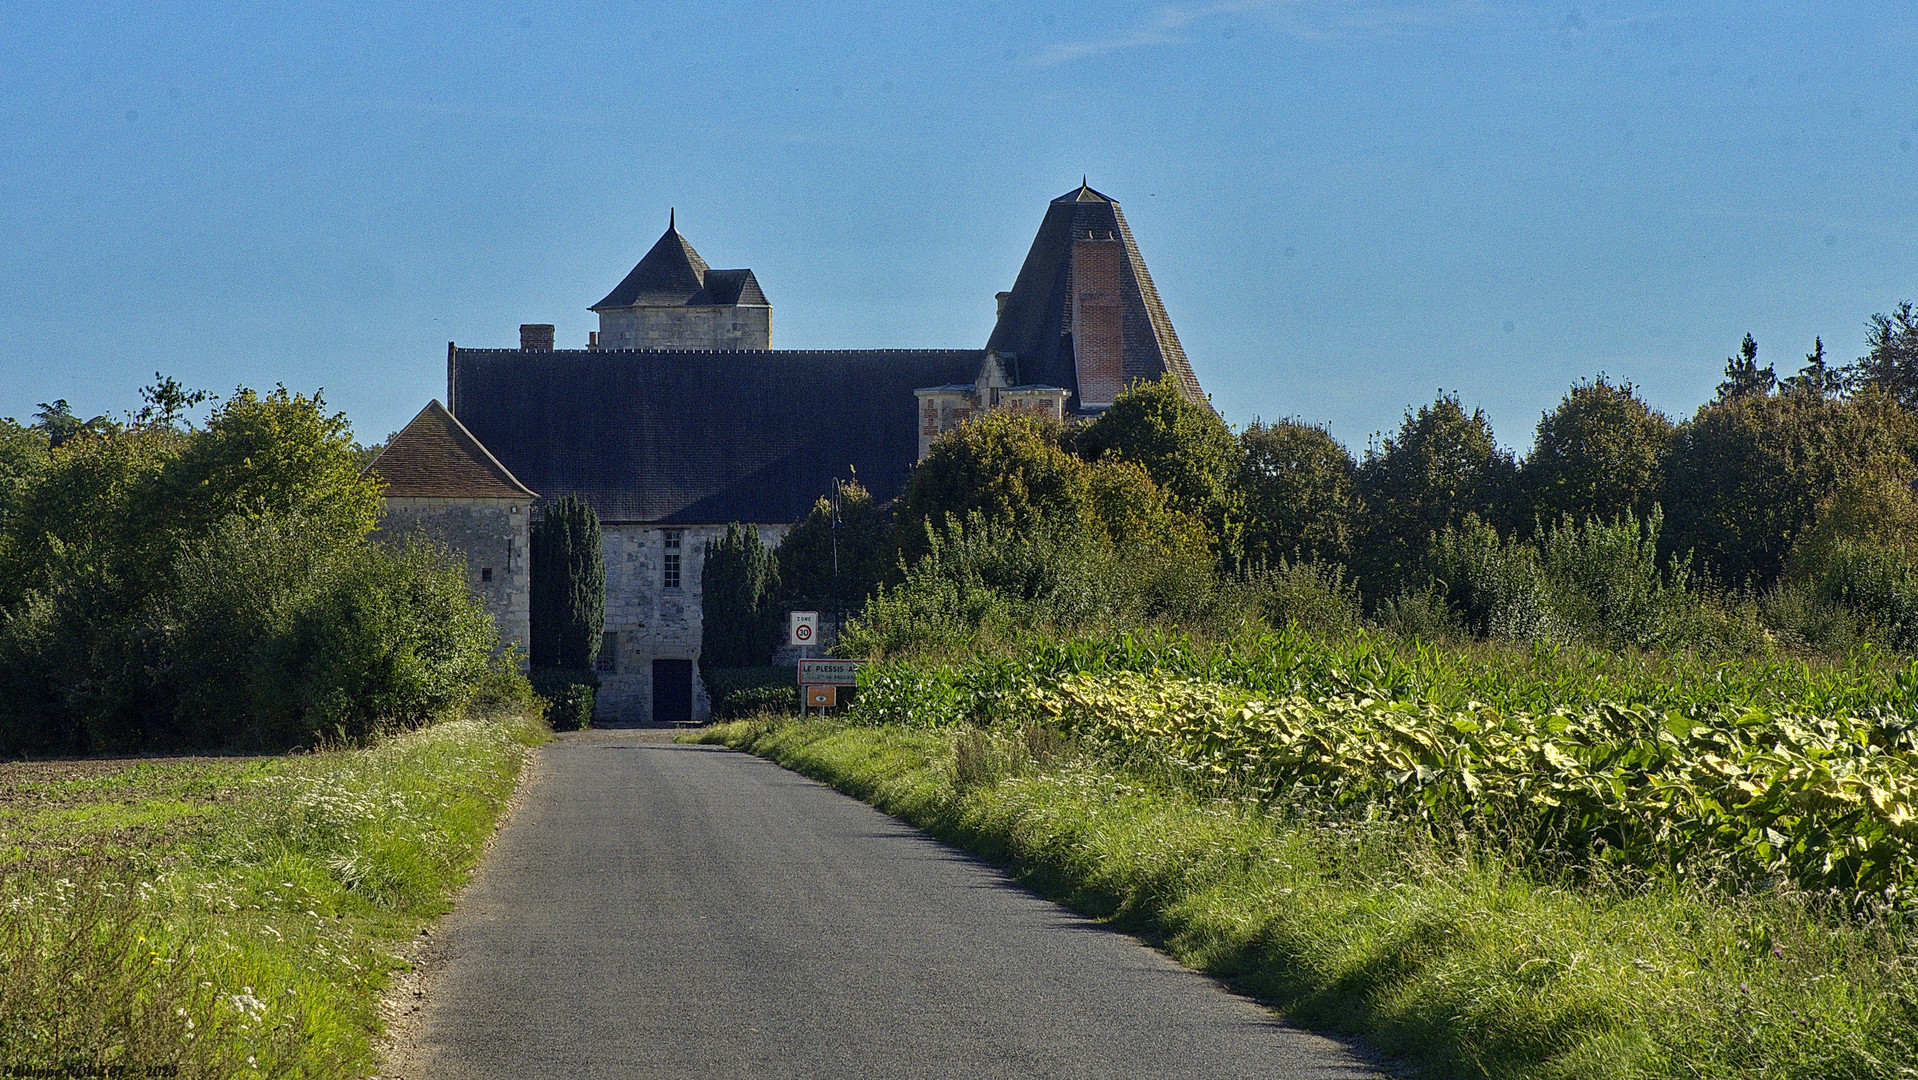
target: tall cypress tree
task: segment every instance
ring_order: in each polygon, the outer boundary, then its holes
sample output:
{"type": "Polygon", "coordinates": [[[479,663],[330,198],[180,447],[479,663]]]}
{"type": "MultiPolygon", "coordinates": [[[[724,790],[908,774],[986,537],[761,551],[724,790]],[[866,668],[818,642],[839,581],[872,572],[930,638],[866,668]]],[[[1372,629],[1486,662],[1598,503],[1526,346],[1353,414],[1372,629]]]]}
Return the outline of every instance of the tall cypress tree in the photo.
{"type": "Polygon", "coordinates": [[[779,615],[780,574],[775,553],[761,542],[756,529],[736,523],[729,525],[726,535],[709,543],[704,558],[701,581],[702,629],[701,670],[768,665],[777,642],[777,622],[779,615]]]}
{"type": "Polygon", "coordinates": [[[599,651],[604,621],[605,572],[599,519],[589,505],[578,496],[567,496],[552,504],[531,530],[531,583],[531,665],[538,667],[585,669],[593,667],[599,651]]]}

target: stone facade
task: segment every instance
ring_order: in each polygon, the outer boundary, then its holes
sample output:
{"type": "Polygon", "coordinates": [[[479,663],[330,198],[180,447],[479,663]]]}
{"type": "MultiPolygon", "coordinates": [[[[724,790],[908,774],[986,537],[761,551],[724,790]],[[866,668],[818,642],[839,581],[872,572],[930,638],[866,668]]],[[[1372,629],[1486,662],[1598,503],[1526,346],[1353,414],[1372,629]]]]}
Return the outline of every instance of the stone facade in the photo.
{"type": "Polygon", "coordinates": [[[1005,374],[1003,362],[989,351],[977,379],[973,384],[953,384],[915,389],[918,412],[918,460],[923,461],[938,438],[954,430],[971,417],[992,411],[1031,414],[1056,422],[1063,422],[1069,391],[1059,387],[1034,385],[1012,386],[1005,374]]]}
{"type": "MultiPolygon", "coordinates": [[[[706,544],[725,535],[726,524],[663,527],[651,525],[610,524],[602,527],[602,551],[606,568],[605,634],[599,661],[598,723],[655,723],[654,661],[679,660],[693,662],[691,718],[702,722],[710,717],[711,702],[697,671],[702,625],[700,581],[706,544]]],[[[776,547],[788,528],[786,524],[755,525],[764,544],[776,547]]]]}
{"type": "MultiPolygon", "coordinates": [[[[1001,409],[1067,423],[1098,414],[1130,381],[1173,373],[1192,400],[1205,400],[1117,204],[1083,183],[1052,202],[1010,292],[998,293],[999,314],[985,350],[772,350],[769,301],[750,269],[711,270],[674,222],[626,277],[592,309],[601,321],[586,350],[555,350],[549,324],[523,324],[519,350],[448,349],[448,404],[458,410],[457,435],[479,434],[468,456],[532,498],[586,497],[600,517],[607,579],[597,718],[604,723],[643,724],[710,717],[710,700],[697,672],[703,617],[699,584],[706,544],[725,532],[727,519],[750,523],[770,547],[836,478],[854,471],[882,503],[899,495],[936,440],[974,416],[1001,409]],[[538,488],[540,497],[520,485],[507,466],[538,488]]],[[[478,506],[414,511],[394,500],[393,520],[412,512],[467,554],[490,611],[527,610],[523,584],[517,600],[488,596],[479,577],[487,565],[523,583],[524,565],[509,561],[478,506]]],[[[512,550],[526,551],[523,519],[512,550]]],[[[794,649],[780,649],[775,661],[792,663],[794,649]]],[[[822,626],[822,652],[836,635],[822,626]]]]}
{"type": "Polygon", "coordinates": [[[501,628],[501,647],[517,646],[523,659],[530,647],[530,578],[528,570],[530,499],[488,498],[387,497],[377,536],[394,543],[417,531],[448,546],[466,560],[469,586],[501,628]]]}
{"type": "Polygon", "coordinates": [[[765,350],[770,348],[770,306],[643,306],[601,311],[597,348],[610,350],[651,349],[765,350]]]}

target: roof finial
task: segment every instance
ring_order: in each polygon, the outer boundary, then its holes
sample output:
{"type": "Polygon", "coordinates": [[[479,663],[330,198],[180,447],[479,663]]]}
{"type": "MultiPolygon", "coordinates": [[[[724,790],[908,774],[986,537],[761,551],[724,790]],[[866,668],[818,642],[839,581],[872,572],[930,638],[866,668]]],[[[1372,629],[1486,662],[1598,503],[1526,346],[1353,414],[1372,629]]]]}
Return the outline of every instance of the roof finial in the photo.
{"type": "Polygon", "coordinates": [[[676,208],[669,208],[669,231],[676,231],[676,208]]]}
{"type": "Polygon", "coordinates": [[[1082,174],[1082,189],[1089,187],[1087,174],[1082,174]]]}

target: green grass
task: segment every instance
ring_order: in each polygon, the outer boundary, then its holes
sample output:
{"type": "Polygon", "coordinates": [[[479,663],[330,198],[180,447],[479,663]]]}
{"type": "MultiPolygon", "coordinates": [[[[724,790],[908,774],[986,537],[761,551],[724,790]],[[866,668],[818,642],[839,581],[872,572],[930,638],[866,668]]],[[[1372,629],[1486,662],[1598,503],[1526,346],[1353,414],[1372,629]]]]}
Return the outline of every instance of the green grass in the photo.
{"type": "Polygon", "coordinates": [[[1573,884],[1537,881],[1469,835],[1439,841],[1420,823],[1342,815],[1317,817],[1216,800],[1114,768],[1043,728],[1005,724],[987,730],[759,720],[711,728],[701,738],[767,756],[1011,868],[1040,892],[1147,937],[1182,962],[1218,976],[1308,1025],[1357,1035],[1429,1076],[1515,1078],[1918,1078],[1918,934],[1896,919],[1853,920],[1782,892],[1731,893],[1705,885],[1598,877],[1573,884]]]}
{"type": "Polygon", "coordinates": [[[0,1070],[122,1068],[120,1075],[170,1074],[185,1077],[355,1077],[372,1072],[379,998],[399,960],[396,947],[449,908],[452,893],[465,881],[516,782],[529,748],[549,736],[541,720],[509,717],[449,722],[392,737],[365,748],[270,758],[189,758],[0,764],[0,1070]]]}

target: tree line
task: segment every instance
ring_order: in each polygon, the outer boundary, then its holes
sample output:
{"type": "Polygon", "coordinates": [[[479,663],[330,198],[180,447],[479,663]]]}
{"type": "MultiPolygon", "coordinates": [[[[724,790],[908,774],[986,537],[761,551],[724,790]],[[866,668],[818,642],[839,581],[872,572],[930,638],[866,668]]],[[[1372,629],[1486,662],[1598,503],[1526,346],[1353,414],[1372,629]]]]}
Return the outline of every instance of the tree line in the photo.
{"type": "Polygon", "coordinates": [[[735,599],[709,611],[709,634],[744,643],[727,647],[728,663],[765,662],[777,632],[774,609],[829,606],[837,547],[837,597],[858,619],[851,646],[876,651],[1033,623],[1067,625],[1116,620],[1228,621],[1249,616],[1344,625],[1370,620],[1404,630],[1649,647],[1844,649],[1862,641],[1918,649],[1918,314],[1908,302],[1870,320],[1867,355],[1848,365],[1830,365],[1819,341],[1797,371],[1781,376],[1746,335],[1713,399],[1678,421],[1649,406],[1632,384],[1599,376],[1577,383],[1537,424],[1523,458],[1500,446],[1486,416],[1449,393],[1406,413],[1399,428],[1357,456],[1320,426],[1290,420],[1233,429],[1207,405],[1186,399],[1172,380],[1133,385],[1109,410],[1082,426],[990,413],[938,441],[893,506],[877,507],[855,486],[822,503],[773,550],[743,532],[722,542],[740,550],[716,569],[752,566],[750,584],[720,584],[735,599]]]}
{"type": "Polygon", "coordinates": [[[44,404],[32,425],[0,418],[0,754],[74,753],[174,748],[269,749],[362,737],[384,726],[421,724],[464,708],[480,684],[509,673],[488,659],[499,638],[492,621],[469,595],[463,562],[421,537],[369,544],[381,510],[380,484],[365,474],[346,419],[315,396],[240,388],[197,426],[184,417],[211,397],[164,377],[143,391],[145,407],[121,419],[75,417],[64,401],[44,404]]]}

